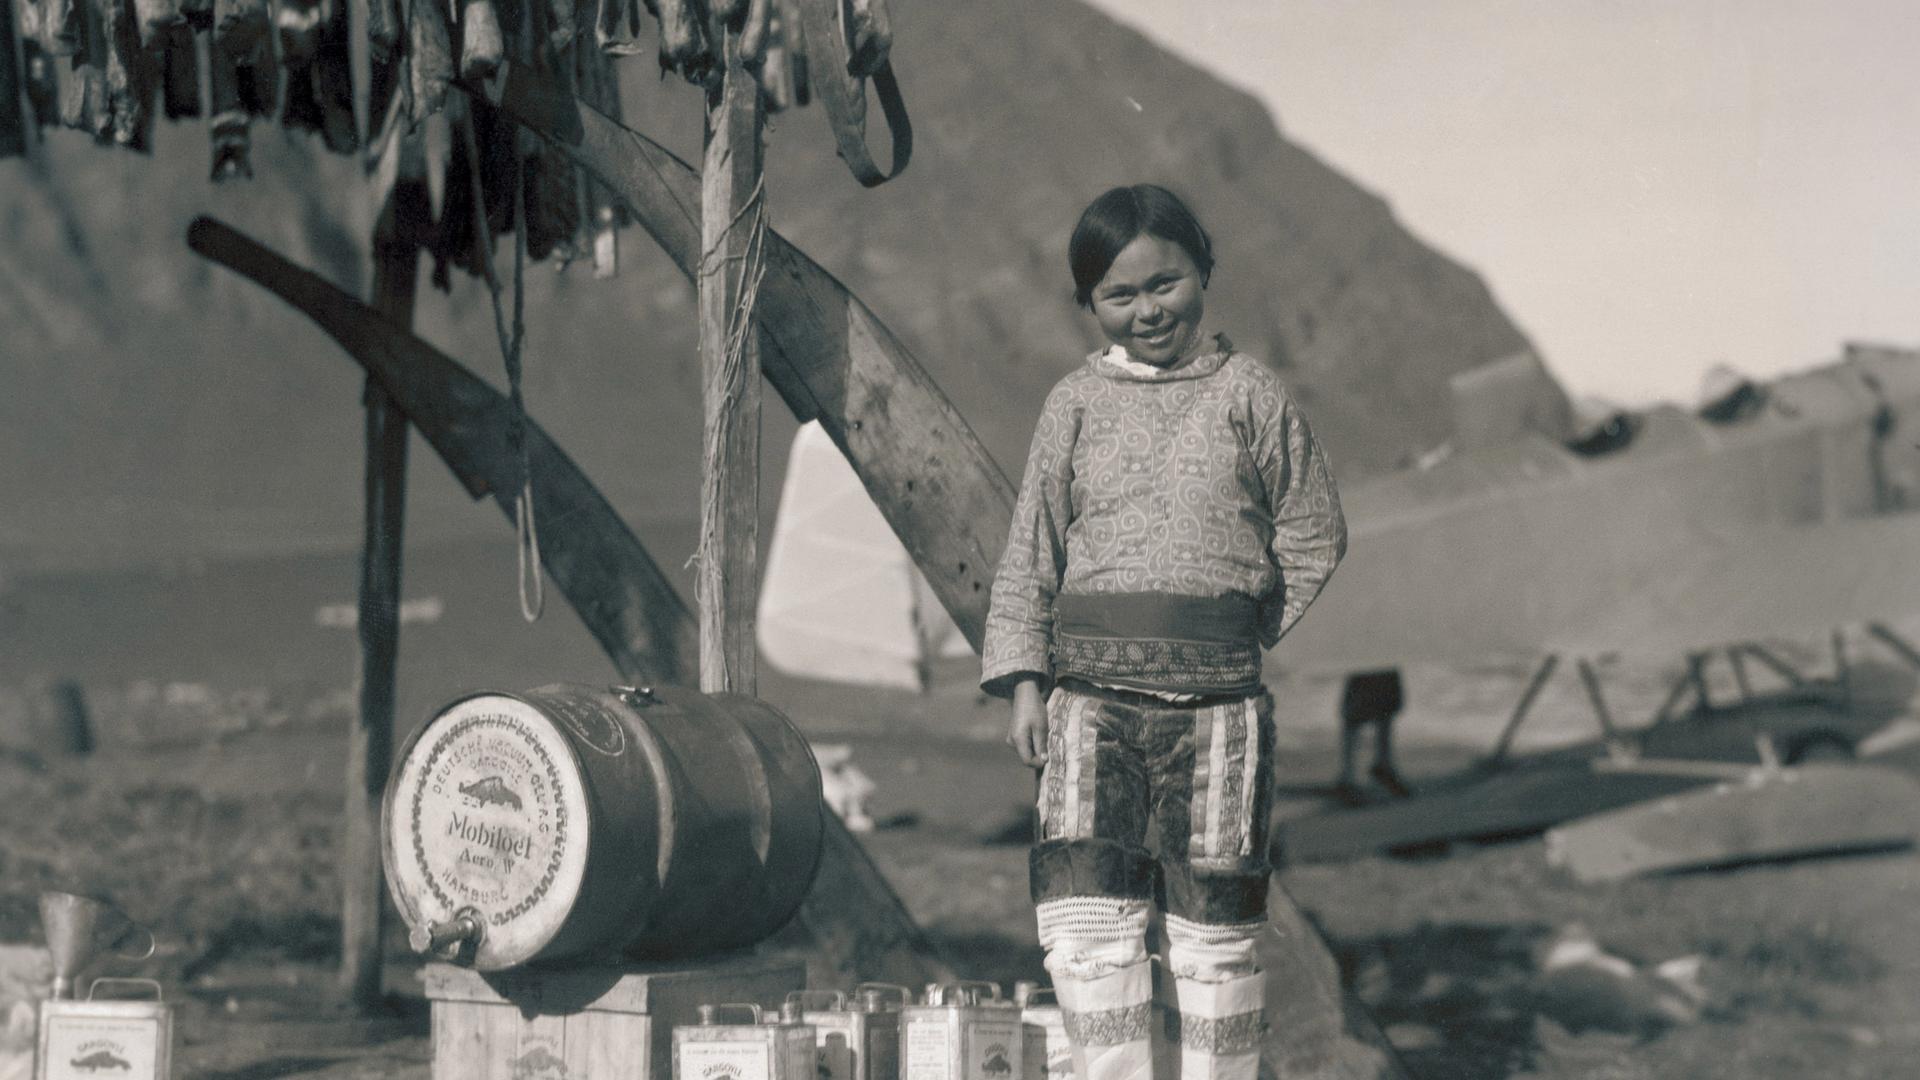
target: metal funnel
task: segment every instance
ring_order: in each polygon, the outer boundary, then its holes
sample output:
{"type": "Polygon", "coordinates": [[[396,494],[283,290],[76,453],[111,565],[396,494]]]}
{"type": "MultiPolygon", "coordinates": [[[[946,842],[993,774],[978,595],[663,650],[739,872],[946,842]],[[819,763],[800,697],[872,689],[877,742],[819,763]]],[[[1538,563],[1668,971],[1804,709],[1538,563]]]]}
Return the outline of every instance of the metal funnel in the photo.
{"type": "Polygon", "coordinates": [[[54,975],[52,997],[56,1000],[72,996],[76,977],[91,964],[103,948],[113,950],[116,957],[131,960],[142,960],[152,955],[155,945],[151,932],[133,922],[126,914],[107,902],[73,893],[51,891],[40,894],[39,908],[43,930],[51,956],[54,975]],[[125,948],[126,943],[143,939],[144,947],[125,948]]]}

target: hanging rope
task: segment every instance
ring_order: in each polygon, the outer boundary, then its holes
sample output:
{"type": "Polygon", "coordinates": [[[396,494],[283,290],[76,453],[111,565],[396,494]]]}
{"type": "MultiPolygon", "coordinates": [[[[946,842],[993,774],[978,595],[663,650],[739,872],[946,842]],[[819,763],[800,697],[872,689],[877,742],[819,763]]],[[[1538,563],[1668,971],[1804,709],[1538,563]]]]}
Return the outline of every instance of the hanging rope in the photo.
{"type": "MultiPolygon", "coordinates": [[[[749,371],[745,358],[746,342],[756,326],[754,315],[759,291],[765,272],[765,238],[767,232],[763,174],[746,200],[713,244],[702,253],[700,278],[705,279],[714,260],[721,258],[729,237],[745,220],[750,232],[746,249],[740,257],[733,284],[736,300],[726,326],[722,377],[723,397],[728,406],[721,409],[722,422],[706,432],[704,448],[706,461],[718,461],[731,434],[732,404],[744,393],[749,371]]],[[[685,565],[702,568],[702,554],[712,549],[721,512],[719,485],[705,484],[703,488],[702,526],[698,547],[685,565]]],[[[696,573],[696,585],[704,592],[708,582],[704,573],[696,573]]]]}
{"type": "Polygon", "coordinates": [[[479,252],[509,386],[508,442],[519,463],[522,484],[515,497],[516,551],[516,585],[522,618],[529,623],[536,622],[544,610],[544,587],[534,506],[530,453],[526,439],[526,411],[522,387],[522,348],[524,340],[524,279],[526,196],[523,159],[515,146],[513,180],[514,284],[512,326],[508,328],[501,298],[502,287],[492,262],[492,247],[481,179],[481,160],[470,106],[462,113],[460,127],[469,161],[476,248],[479,252]]]}

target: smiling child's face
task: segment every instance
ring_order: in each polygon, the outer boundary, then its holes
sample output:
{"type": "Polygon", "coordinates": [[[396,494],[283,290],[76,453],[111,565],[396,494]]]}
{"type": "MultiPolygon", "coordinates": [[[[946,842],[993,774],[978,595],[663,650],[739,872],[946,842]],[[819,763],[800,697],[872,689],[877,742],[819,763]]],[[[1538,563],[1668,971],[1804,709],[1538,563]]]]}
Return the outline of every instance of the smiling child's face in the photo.
{"type": "Polygon", "coordinates": [[[1204,310],[1204,288],[1198,268],[1180,244],[1144,232],[1123,248],[1090,295],[1093,313],[1107,339],[1125,348],[1133,360],[1164,367],[1183,357],[1197,335],[1204,310]]]}

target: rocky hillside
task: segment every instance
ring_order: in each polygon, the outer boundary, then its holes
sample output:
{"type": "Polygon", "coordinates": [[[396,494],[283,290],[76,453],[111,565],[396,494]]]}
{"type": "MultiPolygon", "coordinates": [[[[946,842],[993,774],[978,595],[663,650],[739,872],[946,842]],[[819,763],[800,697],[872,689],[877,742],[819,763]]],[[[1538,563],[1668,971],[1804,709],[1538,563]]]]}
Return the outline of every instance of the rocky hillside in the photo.
{"type": "MultiPolygon", "coordinates": [[[[1085,352],[1096,332],[1071,305],[1063,246],[1079,207],[1107,186],[1146,178],[1186,193],[1217,237],[1219,264],[1209,301],[1216,325],[1281,369],[1305,397],[1344,477],[1379,471],[1448,436],[1448,376],[1526,346],[1475,274],[1421,243],[1397,223],[1386,203],[1285,139],[1261,105],[1073,0],[902,1],[896,61],[916,124],[916,158],[906,178],[872,192],[859,188],[838,161],[818,109],[778,117],[770,134],[769,193],[777,226],[853,286],[912,347],[1010,470],[1017,470],[1044,390],[1085,352]]],[[[0,558],[9,562],[112,561],[353,545],[359,535],[360,379],[329,341],[264,293],[188,253],[182,236],[196,213],[220,215],[355,291],[364,289],[369,195],[356,167],[304,136],[257,129],[254,181],[210,186],[202,128],[163,127],[152,158],[101,148],[60,132],[38,162],[0,161],[0,490],[0,558]]],[[[528,278],[530,407],[673,564],[695,508],[697,403],[692,292],[641,231],[622,236],[622,275],[609,282],[540,265],[528,278]]],[[[483,291],[462,281],[449,297],[422,291],[422,332],[476,369],[497,378],[501,366],[483,291]]],[[[627,120],[692,159],[698,147],[700,103],[691,88],[655,80],[649,58],[625,66],[627,120]]],[[[471,506],[417,441],[409,535],[429,540],[503,532],[494,509],[471,506]]],[[[792,423],[771,393],[766,434],[770,468],[781,463],[792,423]]],[[[771,473],[763,497],[770,508],[779,486],[771,473]]]]}

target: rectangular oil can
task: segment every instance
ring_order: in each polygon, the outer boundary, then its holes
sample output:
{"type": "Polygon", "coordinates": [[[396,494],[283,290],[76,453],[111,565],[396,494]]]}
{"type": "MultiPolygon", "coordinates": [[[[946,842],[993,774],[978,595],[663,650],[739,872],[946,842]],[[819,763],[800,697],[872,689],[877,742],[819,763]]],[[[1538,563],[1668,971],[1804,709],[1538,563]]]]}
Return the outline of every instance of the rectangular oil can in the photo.
{"type": "Polygon", "coordinates": [[[699,1024],[676,1026],[673,1030],[673,1080],[817,1080],[817,1053],[814,1027],[801,1021],[797,1003],[768,1016],[755,1004],[701,1005],[699,1024]]]}
{"type": "Polygon", "coordinates": [[[35,1080],[99,1080],[102,1076],[123,1080],[169,1080],[173,1039],[171,1006],[162,1001],[158,984],[144,979],[104,979],[95,980],[95,988],[110,982],[138,983],[152,989],[153,1000],[51,1000],[40,1003],[35,1080]]]}
{"type": "Polygon", "coordinates": [[[1012,1001],[1001,998],[997,984],[965,982],[957,984],[929,986],[922,1003],[901,1009],[901,1080],[1015,1080],[1023,1076],[1024,1036],[1019,1010],[1012,1001]]]}
{"type": "Polygon", "coordinates": [[[816,1033],[818,1080],[898,1080],[900,1072],[901,1009],[910,1002],[910,994],[904,987],[869,982],[856,987],[851,998],[841,991],[801,991],[789,996],[789,1003],[799,1006],[801,1020],[814,1026],[816,1033]]]}
{"type": "Polygon", "coordinates": [[[1030,981],[1022,981],[1015,985],[1015,1004],[1019,1007],[1023,1031],[1023,1080],[1072,1080],[1073,1072],[1071,1045],[1067,1036],[1063,1014],[1052,989],[1030,981]]]}

